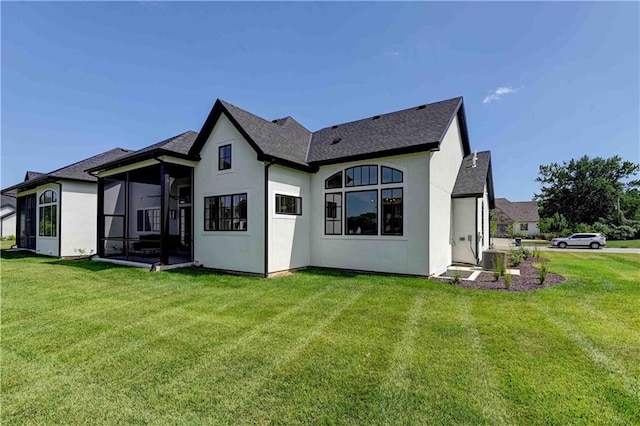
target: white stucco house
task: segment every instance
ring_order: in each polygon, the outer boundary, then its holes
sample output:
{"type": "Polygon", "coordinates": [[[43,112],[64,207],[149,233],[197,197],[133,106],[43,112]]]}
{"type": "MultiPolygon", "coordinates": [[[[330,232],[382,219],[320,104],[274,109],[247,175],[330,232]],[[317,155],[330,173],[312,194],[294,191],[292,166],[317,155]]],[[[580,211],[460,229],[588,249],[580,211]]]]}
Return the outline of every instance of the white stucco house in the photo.
{"type": "Polygon", "coordinates": [[[96,227],[97,179],[85,171],[88,167],[93,167],[103,162],[110,161],[129,152],[121,148],[117,148],[47,173],[27,172],[22,182],[2,190],[2,194],[16,197],[16,220],[12,233],[16,235],[16,242],[18,247],[31,250],[40,254],[58,257],[77,256],[80,250],[88,253],[97,251],[96,239],[97,233],[96,227]]]}
{"type": "Polygon", "coordinates": [[[540,221],[538,206],[536,201],[528,201],[512,202],[505,198],[497,198],[495,201],[496,208],[495,208],[497,224],[497,235],[502,236],[506,236],[510,227],[514,235],[535,236],[539,234],[539,219],[540,221]]]}
{"type": "Polygon", "coordinates": [[[0,238],[6,238],[10,236],[15,236],[16,232],[16,198],[8,195],[1,195],[0,202],[0,238]]]}
{"type": "Polygon", "coordinates": [[[264,275],[309,266],[428,276],[444,272],[451,263],[479,263],[489,244],[489,211],[494,205],[490,152],[471,152],[462,97],[455,98],[332,126],[312,132],[290,117],[270,121],[218,99],[199,132],[187,132],[85,169],[97,178],[97,254],[102,258],[158,264],[194,264],[214,269],[264,275]]]}

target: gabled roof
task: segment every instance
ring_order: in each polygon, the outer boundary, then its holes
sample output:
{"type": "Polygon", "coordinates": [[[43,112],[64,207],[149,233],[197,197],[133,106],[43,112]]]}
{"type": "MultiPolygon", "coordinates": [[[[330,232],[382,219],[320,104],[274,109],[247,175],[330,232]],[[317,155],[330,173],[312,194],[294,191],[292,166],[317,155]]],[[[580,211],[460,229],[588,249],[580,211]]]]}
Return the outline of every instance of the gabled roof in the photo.
{"type": "Polygon", "coordinates": [[[490,209],[495,207],[494,191],[492,178],[491,159],[491,155],[490,151],[483,151],[476,154],[467,155],[463,160],[460,166],[455,184],[452,193],[452,198],[479,197],[483,196],[486,184],[489,200],[490,209]],[[474,157],[477,156],[474,168],[474,157]]]}
{"type": "Polygon", "coordinates": [[[95,177],[85,171],[90,168],[95,167],[126,155],[132,151],[122,148],[116,148],[58,169],[48,173],[41,174],[28,180],[10,187],[2,190],[2,194],[9,193],[15,193],[18,191],[22,191],[36,187],[43,184],[60,180],[84,181],[91,182],[98,181],[95,177]]]}
{"type": "Polygon", "coordinates": [[[32,171],[27,171],[25,175],[24,181],[27,181],[35,178],[44,174],[44,173],[32,171]]]}
{"type": "Polygon", "coordinates": [[[189,155],[197,155],[205,144],[221,114],[225,113],[237,129],[256,151],[260,160],[271,160],[308,171],[314,170],[320,165],[367,158],[373,158],[404,153],[438,150],[447,129],[456,116],[458,117],[465,154],[470,152],[463,101],[461,97],[446,100],[347,123],[331,126],[312,133],[290,117],[269,121],[219,99],[215,103],[198,136],[189,155]]]}
{"type": "Polygon", "coordinates": [[[87,172],[91,172],[110,169],[124,165],[133,163],[162,155],[168,155],[179,158],[196,160],[200,158],[190,156],[189,152],[199,133],[190,130],[164,140],[153,144],[136,151],[131,151],[126,155],[113,160],[87,169],[87,172]]]}
{"type": "Polygon", "coordinates": [[[271,121],[266,120],[218,98],[215,103],[200,132],[190,152],[191,155],[197,155],[205,144],[221,114],[224,113],[257,153],[259,160],[270,160],[277,159],[284,164],[305,170],[309,170],[309,166],[305,159],[311,132],[290,117],[271,121]]]}
{"type": "Polygon", "coordinates": [[[16,208],[16,198],[12,196],[2,194],[1,196],[0,194],[0,207],[10,207],[14,209],[16,208]]]}
{"type": "MultiPolygon", "coordinates": [[[[331,126],[314,132],[307,160],[311,163],[323,164],[339,162],[366,156],[392,155],[396,152],[417,152],[438,149],[446,131],[463,104],[462,96],[451,99],[380,115],[347,123],[331,126]]],[[[465,154],[469,154],[469,145],[464,114],[460,113],[461,130],[465,154]]]]}
{"type": "Polygon", "coordinates": [[[496,208],[500,210],[510,219],[517,222],[537,222],[540,220],[538,206],[536,201],[530,201],[512,202],[505,198],[498,198],[496,201],[496,208]]]}

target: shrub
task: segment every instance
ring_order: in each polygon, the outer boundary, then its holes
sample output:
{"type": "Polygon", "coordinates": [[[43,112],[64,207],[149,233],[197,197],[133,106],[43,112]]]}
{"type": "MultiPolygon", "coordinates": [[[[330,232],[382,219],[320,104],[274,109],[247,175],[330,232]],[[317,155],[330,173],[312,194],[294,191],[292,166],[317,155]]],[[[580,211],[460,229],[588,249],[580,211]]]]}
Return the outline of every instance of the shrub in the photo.
{"type": "Polygon", "coordinates": [[[620,226],[612,226],[610,233],[607,237],[613,240],[621,240],[632,239],[637,231],[633,227],[625,225],[620,226]]]}
{"type": "Polygon", "coordinates": [[[574,232],[577,233],[583,233],[592,232],[592,227],[585,223],[580,223],[574,226],[574,232]]]}
{"type": "Polygon", "coordinates": [[[522,249],[518,249],[516,250],[511,250],[508,257],[509,265],[515,267],[519,266],[525,258],[524,250],[522,249]]]}
{"type": "Polygon", "coordinates": [[[547,274],[548,272],[546,264],[541,264],[538,271],[538,275],[540,283],[541,286],[545,281],[547,276],[547,274]]]}
{"type": "Polygon", "coordinates": [[[510,289],[512,280],[512,278],[511,274],[506,274],[505,277],[505,287],[506,289],[510,289]]]}
{"type": "Polygon", "coordinates": [[[461,276],[460,272],[456,271],[456,273],[455,271],[452,278],[453,282],[453,283],[458,284],[461,280],[461,276]]]}
{"type": "Polygon", "coordinates": [[[532,252],[532,255],[534,259],[539,259],[540,257],[540,250],[536,247],[535,247],[532,252]]]}

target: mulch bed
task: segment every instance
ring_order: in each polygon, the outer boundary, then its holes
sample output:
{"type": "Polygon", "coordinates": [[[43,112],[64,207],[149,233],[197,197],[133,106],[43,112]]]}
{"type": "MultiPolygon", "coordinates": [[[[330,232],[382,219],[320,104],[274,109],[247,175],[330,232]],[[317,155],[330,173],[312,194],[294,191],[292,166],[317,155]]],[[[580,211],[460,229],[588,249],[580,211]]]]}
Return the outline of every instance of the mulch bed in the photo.
{"type": "Polygon", "coordinates": [[[520,276],[512,275],[512,281],[510,290],[505,289],[505,278],[501,277],[496,281],[492,271],[481,272],[479,276],[473,281],[462,280],[455,284],[452,280],[440,278],[434,278],[438,281],[462,287],[483,290],[514,291],[527,291],[536,290],[553,286],[560,284],[566,278],[548,271],[544,284],[540,285],[538,274],[538,269],[533,266],[533,263],[540,263],[547,262],[547,259],[534,259],[530,257],[522,262],[519,267],[520,271],[520,276]]]}

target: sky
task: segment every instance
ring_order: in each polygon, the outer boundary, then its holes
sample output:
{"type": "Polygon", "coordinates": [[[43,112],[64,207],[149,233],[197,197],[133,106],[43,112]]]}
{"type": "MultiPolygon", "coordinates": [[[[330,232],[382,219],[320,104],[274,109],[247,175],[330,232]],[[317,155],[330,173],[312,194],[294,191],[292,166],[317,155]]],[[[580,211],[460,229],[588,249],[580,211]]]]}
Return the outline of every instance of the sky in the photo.
{"type": "Polygon", "coordinates": [[[217,97],[269,120],[290,115],[310,130],[463,95],[472,150],[491,150],[495,195],[515,201],[530,200],[539,189],[538,166],[573,158],[618,155],[629,161],[640,162],[640,3],[520,3],[516,2],[386,3],[46,2],[0,2],[1,121],[1,187],[7,187],[23,180],[26,170],[48,172],[118,146],[135,150],[188,130],[199,131],[217,97]]]}

